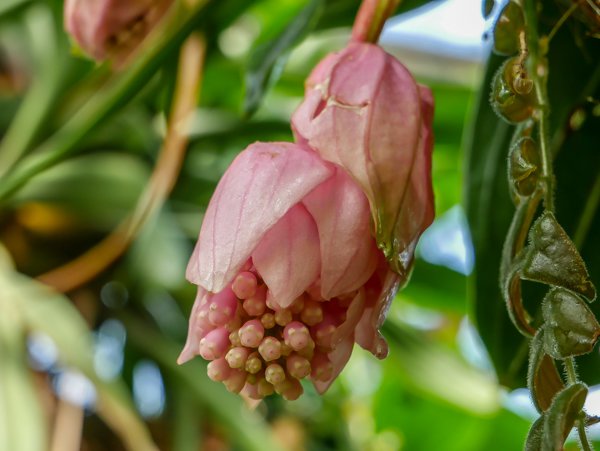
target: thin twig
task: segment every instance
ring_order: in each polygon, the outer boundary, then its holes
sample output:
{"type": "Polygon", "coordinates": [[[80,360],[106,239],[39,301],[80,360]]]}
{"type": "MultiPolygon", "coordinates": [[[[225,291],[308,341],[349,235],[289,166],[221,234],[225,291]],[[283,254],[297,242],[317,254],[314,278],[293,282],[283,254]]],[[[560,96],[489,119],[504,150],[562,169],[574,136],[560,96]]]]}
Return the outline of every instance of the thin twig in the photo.
{"type": "Polygon", "coordinates": [[[68,292],[92,279],[114,262],[123,254],[146,222],[158,211],[176,182],[183,162],[188,142],[187,123],[196,105],[202,78],[205,53],[205,42],[203,37],[197,33],[191,35],[183,45],[180,55],[178,75],[169,125],[160,155],[145,191],[141,195],[132,214],[126,219],[106,238],[80,256],[64,265],[39,276],[38,280],[62,292],[68,292]]]}

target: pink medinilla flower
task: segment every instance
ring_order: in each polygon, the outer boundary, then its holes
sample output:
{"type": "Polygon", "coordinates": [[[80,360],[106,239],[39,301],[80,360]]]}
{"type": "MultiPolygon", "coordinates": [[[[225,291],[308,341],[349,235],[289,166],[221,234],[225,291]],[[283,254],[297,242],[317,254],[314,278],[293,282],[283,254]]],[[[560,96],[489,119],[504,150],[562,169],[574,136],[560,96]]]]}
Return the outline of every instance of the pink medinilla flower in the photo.
{"type": "Polygon", "coordinates": [[[342,166],[363,189],[370,203],[378,244],[402,280],[406,280],[412,265],[415,247],[420,235],[433,220],[434,214],[431,174],[433,99],[429,89],[416,83],[406,68],[396,59],[374,44],[353,41],[341,52],[328,55],[317,66],[307,80],[305,98],[293,116],[292,125],[297,141],[317,151],[322,158],[342,166]]]}
{"type": "Polygon", "coordinates": [[[94,59],[101,60],[108,58],[123,59],[134,49],[160,19],[173,0],[65,0],[64,11],[64,21],[66,29],[82,49],[94,59]]]}
{"type": "Polygon", "coordinates": [[[222,178],[209,204],[195,249],[188,266],[187,278],[199,286],[190,319],[188,338],[178,362],[182,363],[198,355],[210,361],[207,372],[211,379],[224,383],[229,390],[259,399],[276,391],[287,399],[296,399],[302,392],[301,379],[310,379],[321,394],[327,389],[348,361],[355,341],[381,358],[387,354],[387,345],[378,330],[400,279],[389,268],[370,231],[370,213],[368,201],[361,189],[340,167],[325,161],[315,152],[300,145],[288,143],[254,143],[237,157],[222,178]]]}

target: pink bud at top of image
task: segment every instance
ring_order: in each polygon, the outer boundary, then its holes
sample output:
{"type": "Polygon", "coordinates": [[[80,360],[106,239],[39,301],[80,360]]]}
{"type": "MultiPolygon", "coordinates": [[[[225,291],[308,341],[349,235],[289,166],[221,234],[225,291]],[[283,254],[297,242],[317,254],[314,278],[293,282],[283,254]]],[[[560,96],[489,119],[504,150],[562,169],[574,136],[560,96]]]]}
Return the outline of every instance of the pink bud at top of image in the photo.
{"type": "Polygon", "coordinates": [[[174,0],[65,0],[64,9],[64,20],[65,28],[82,50],[95,60],[114,59],[118,62],[123,61],[139,44],[161,18],[174,0]]]}
{"type": "Polygon", "coordinates": [[[358,184],[340,167],[323,160],[317,153],[298,144],[284,143],[254,143],[235,159],[219,183],[206,211],[198,241],[188,266],[187,279],[200,287],[191,314],[187,341],[179,360],[180,364],[198,355],[210,361],[208,372],[210,379],[224,383],[229,390],[258,400],[276,391],[286,399],[296,399],[303,391],[300,380],[309,378],[321,394],[327,389],[348,361],[355,342],[380,358],[387,355],[387,344],[378,331],[398,286],[399,277],[391,271],[370,230],[371,218],[368,201],[358,184]]]}
{"type": "Polygon", "coordinates": [[[430,90],[417,84],[410,73],[399,61],[374,44],[353,41],[342,51],[326,56],[316,67],[307,80],[305,98],[292,117],[292,125],[297,142],[314,149],[321,157],[344,168],[360,186],[369,200],[378,245],[403,281],[407,278],[411,268],[417,241],[421,234],[433,221],[434,209],[431,175],[433,100],[430,90]]]}

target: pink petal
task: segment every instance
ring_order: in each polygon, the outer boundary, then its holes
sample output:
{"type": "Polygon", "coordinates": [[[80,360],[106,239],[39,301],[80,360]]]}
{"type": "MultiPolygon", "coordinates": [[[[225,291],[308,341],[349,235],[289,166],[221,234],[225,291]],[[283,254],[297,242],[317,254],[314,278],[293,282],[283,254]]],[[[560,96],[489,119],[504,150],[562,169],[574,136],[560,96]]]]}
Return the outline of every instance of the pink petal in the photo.
{"type": "Polygon", "coordinates": [[[211,292],[219,292],[237,274],[267,231],[294,205],[313,189],[333,174],[333,169],[312,152],[306,150],[295,144],[283,143],[254,143],[236,158],[224,175],[216,189],[207,209],[197,245],[188,265],[186,276],[192,282],[200,285],[211,292]]]}
{"type": "Polygon", "coordinates": [[[319,237],[315,222],[304,206],[298,204],[289,210],[264,236],[252,255],[253,263],[268,287],[272,299],[282,308],[286,308],[316,280],[320,271],[320,260],[319,237]]]}
{"type": "Polygon", "coordinates": [[[427,87],[419,86],[421,98],[421,108],[422,116],[419,146],[416,153],[410,182],[400,210],[400,213],[396,222],[396,231],[395,235],[398,239],[399,248],[406,249],[400,254],[399,259],[403,269],[401,276],[407,277],[411,267],[417,242],[421,234],[432,222],[434,218],[434,202],[431,178],[431,164],[433,145],[433,134],[432,130],[433,114],[433,98],[431,92],[427,87]]]}
{"type": "MultiPolygon", "coordinates": [[[[307,93],[307,105],[301,105],[292,119],[296,136],[305,141],[325,159],[341,165],[359,184],[369,200],[375,225],[377,242],[394,265],[397,272],[406,274],[409,268],[405,267],[404,261],[412,261],[412,249],[405,249],[403,245],[412,243],[415,233],[419,234],[422,226],[419,220],[411,224],[420,230],[406,229],[402,220],[413,213],[412,209],[428,211],[432,206],[408,202],[409,211],[403,212],[406,196],[414,197],[410,190],[421,192],[431,188],[424,186],[430,178],[413,177],[412,172],[419,159],[416,155],[424,146],[421,142],[423,133],[421,107],[423,94],[406,68],[380,48],[369,43],[351,43],[339,55],[328,76],[321,71],[313,77],[321,77],[321,85],[329,86],[326,94],[318,104],[309,89],[307,93]]],[[[417,167],[418,176],[423,176],[423,171],[417,167]]]]}
{"type": "Polygon", "coordinates": [[[198,287],[197,295],[190,314],[187,339],[183,349],[177,360],[177,364],[182,364],[192,359],[196,355],[198,354],[198,346],[201,338],[206,334],[207,330],[202,330],[204,329],[198,325],[198,314],[203,305],[207,303],[207,292],[202,287],[198,287]]]}
{"type": "Polygon", "coordinates": [[[336,329],[332,337],[332,344],[336,346],[350,335],[353,335],[357,325],[365,313],[365,294],[363,289],[360,289],[352,301],[346,313],[345,321],[340,324],[336,329]]]}
{"type": "Polygon", "coordinates": [[[337,169],[335,175],[320,185],[305,197],[303,203],[316,221],[321,245],[321,295],[325,300],[356,290],[368,280],[376,268],[378,251],[370,232],[370,213],[368,201],[359,186],[341,169],[337,169]]]}
{"type": "MultiPolygon", "coordinates": [[[[388,346],[386,341],[379,331],[386,317],[392,302],[399,288],[401,278],[393,271],[381,266],[378,269],[378,275],[374,275],[373,279],[377,278],[376,287],[366,285],[367,306],[356,328],[356,342],[364,349],[369,351],[377,358],[382,359],[386,357],[388,353],[388,346]]],[[[373,283],[372,279],[369,284],[373,283]]]]}
{"type": "Polygon", "coordinates": [[[326,381],[312,381],[315,388],[319,394],[325,393],[343,369],[350,358],[352,353],[354,342],[354,336],[351,335],[337,345],[335,350],[328,354],[328,356],[333,366],[333,370],[332,377],[326,381]]]}

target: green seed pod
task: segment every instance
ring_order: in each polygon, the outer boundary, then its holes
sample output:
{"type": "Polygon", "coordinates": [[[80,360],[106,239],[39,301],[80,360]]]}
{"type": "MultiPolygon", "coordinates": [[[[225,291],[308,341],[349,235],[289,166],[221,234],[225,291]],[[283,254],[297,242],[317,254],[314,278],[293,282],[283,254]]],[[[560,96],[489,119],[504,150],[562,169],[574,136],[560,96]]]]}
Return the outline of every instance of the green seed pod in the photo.
{"type": "Polygon", "coordinates": [[[554,360],[547,354],[545,349],[544,328],[539,328],[531,342],[530,347],[527,381],[527,385],[530,391],[533,402],[538,412],[542,413],[550,407],[552,400],[558,392],[559,392],[565,387],[559,373],[554,360]]]}
{"type": "Polygon", "coordinates": [[[520,44],[519,39],[519,34],[525,30],[524,16],[520,5],[515,2],[511,1],[506,4],[499,16],[494,28],[494,49],[497,54],[509,56],[513,55],[519,51],[520,44]]]}
{"type": "Polygon", "coordinates": [[[552,288],[542,302],[542,312],[544,320],[544,351],[555,359],[563,359],[584,354],[591,352],[600,334],[600,326],[591,310],[579,296],[563,288],[552,288]]]}
{"type": "Polygon", "coordinates": [[[538,183],[540,160],[538,148],[534,140],[529,137],[522,137],[510,149],[508,164],[508,171],[509,183],[512,185],[514,192],[522,196],[528,196],[533,193],[538,183]]]}
{"type": "Polygon", "coordinates": [[[520,62],[516,56],[505,61],[496,73],[492,82],[490,102],[495,112],[509,123],[516,123],[524,121],[532,116],[536,102],[533,87],[533,83],[528,79],[520,62]]]}
{"type": "Polygon", "coordinates": [[[545,211],[532,227],[529,236],[530,243],[526,251],[523,269],[521,274],[522,278],[551,285],[563,287],[581,295],[592,301],[596,298],[596,290],[591,280],[584,262],[572,241],[557,221],[553,213],[545,211]]]}

